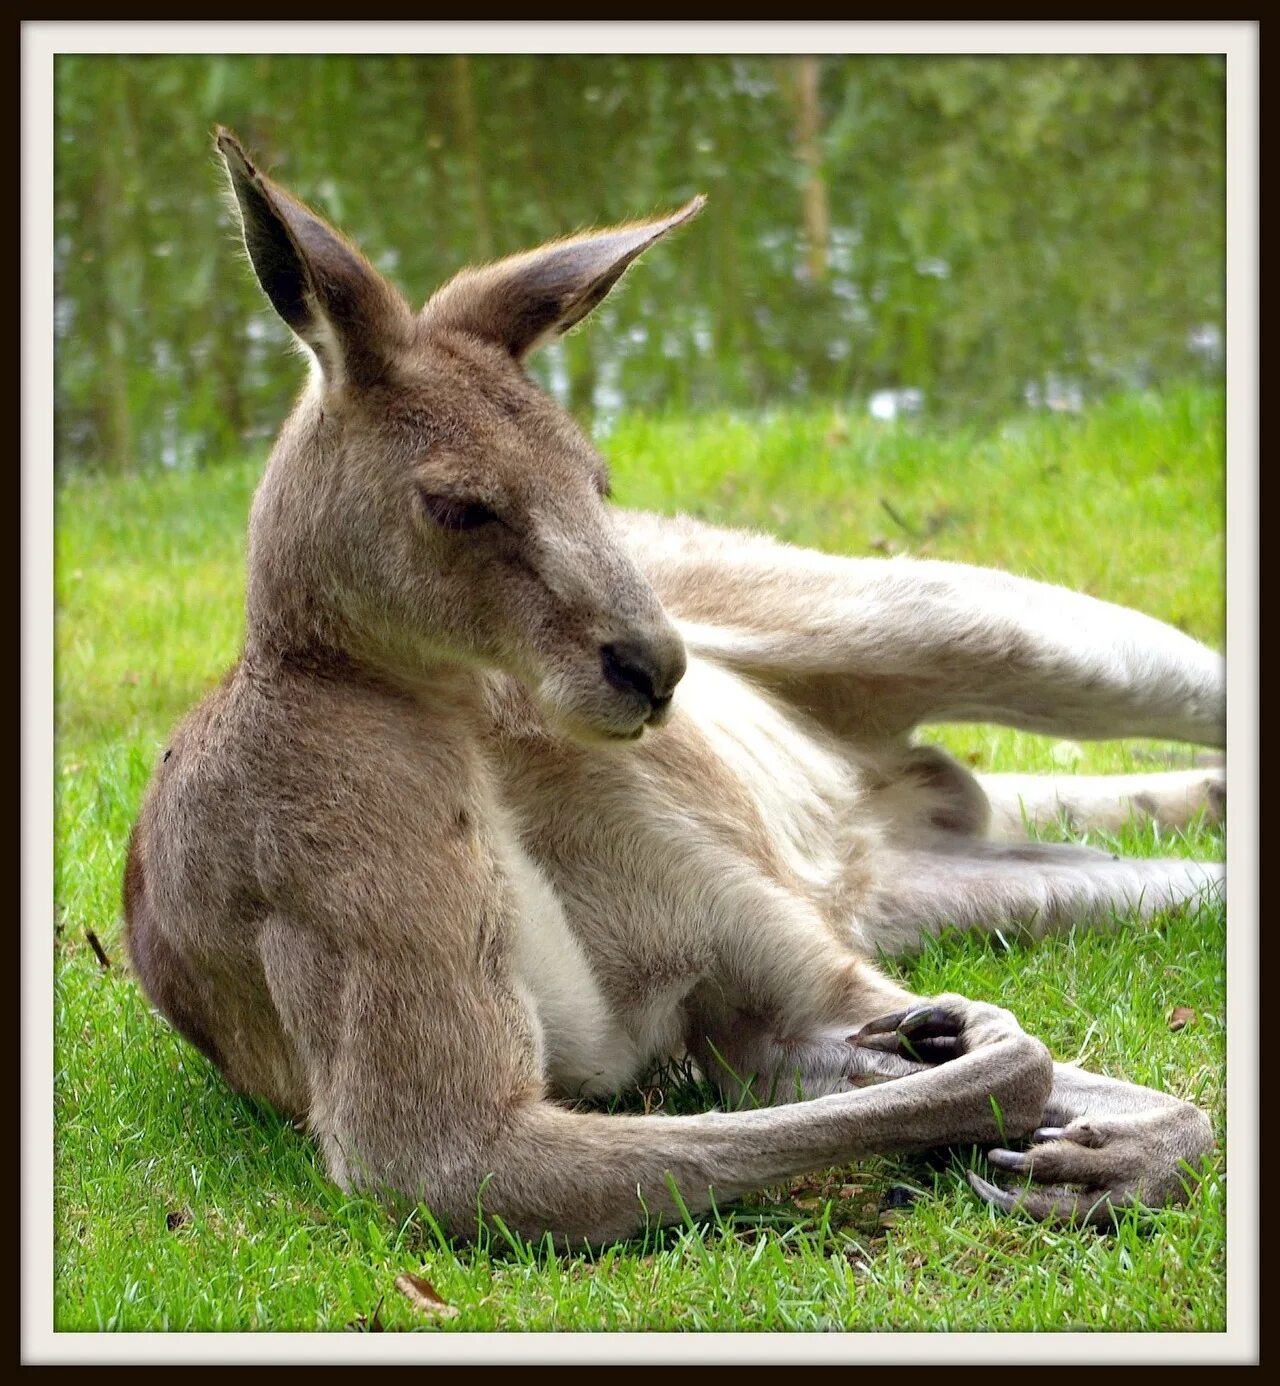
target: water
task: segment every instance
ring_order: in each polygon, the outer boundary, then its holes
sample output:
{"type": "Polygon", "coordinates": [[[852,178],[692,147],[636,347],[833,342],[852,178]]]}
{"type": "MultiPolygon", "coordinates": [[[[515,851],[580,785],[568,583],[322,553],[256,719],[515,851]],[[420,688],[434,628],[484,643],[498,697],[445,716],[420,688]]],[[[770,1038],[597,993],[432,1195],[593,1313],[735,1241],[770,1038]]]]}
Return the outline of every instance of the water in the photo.
{"type": "Polygon", "coordinates": [[[58,467],[203,466],[266,443],[296,390],[301,370],[239,256],[209,135],[215,123],[229,124],[268,170],[335,221],[418,303],[462,264],[515,251],[568,231],[675,207],[699,190],[710,195],[702,217],[648,254],[585,327],[535,360],[532,370],[569,408],[602,430],[624,409],[740,407],[829,398],[884,419],[912,414],[982,416],[1028,408],[1075,409],[1106,390],[1222,374],[1224,244],[1224,73],[1221,59],[1192,56],[822,57],[72,56],[57,60],[55,206],[58,467]]]}

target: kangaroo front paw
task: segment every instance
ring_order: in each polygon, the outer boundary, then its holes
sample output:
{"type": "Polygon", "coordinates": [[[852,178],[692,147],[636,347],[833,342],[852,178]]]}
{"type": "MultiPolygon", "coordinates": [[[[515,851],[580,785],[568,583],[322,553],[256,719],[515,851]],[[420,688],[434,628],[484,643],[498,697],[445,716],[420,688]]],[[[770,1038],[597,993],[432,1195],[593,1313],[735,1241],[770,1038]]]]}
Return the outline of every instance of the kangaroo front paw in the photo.
{"type": "Polygon", "coordinates": [[[861,1047],[898,1054],[916,1062],[932,1064],[948,1061],[979,1047],[1015,1037],[1028,1038],[1012,1013],[999,1007],[953,994],[943,994],[911,1008],[871,1020],[849,1038],[850,1043],[861,1047]]]}
{"type": "Polygon", "coordinates": [[[1022,1152],[996,1147],[987,1156],[997,1168],[1024,1176],[1026,1183],[1018,1189],[1001,1189],[972,1172],[968,1182],[985,1201],[1007,1212],[1021,1211],[1038,1220],[1064,1225],[1111,1226],[1118,1211],[1139,1204],[1152,1208],[1184,1203],[1198,1181],[1204,1156],[1213,1148],[1212,1130],[1207,1116],[1190,1104],[1182,1103],[1131,1116],[1081,1117],[1064,1127],[1041,1128],[1033,1134],[1031,1147],[1022,1152]]]}
{"type": "MultiPolygon", "coordinates": [[[[849,1037],[850,1043],[934,1066],[984,1052],[994,1065],[974,1090],[974,1117],[1001,1139],[1019,1137],[1032,1129],[1041,1118],[1052,1081],[1053,1061],[1042,1043],[1025,1032],[1009,1010],[954,994],[942,994],[918,1006],[873,1020],[849,1037]]],[[[967,1136],[955,1131],[954,1139],[988,1139],[966,1121],[967,1136]]]]}

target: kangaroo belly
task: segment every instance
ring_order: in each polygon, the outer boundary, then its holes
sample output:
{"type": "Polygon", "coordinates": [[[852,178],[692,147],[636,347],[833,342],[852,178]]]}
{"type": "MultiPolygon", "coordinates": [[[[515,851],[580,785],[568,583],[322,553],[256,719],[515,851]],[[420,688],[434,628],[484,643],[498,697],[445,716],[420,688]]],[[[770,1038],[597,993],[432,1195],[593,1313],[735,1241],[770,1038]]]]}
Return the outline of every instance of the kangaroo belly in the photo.
{"type": "Polygon", "coordinates": [[[507,870],[520,897],[520,910],[513,945],[513,961],[518,985],[532,1014],[537,1018],[542,1067],[554,1092],[565,1097],[607,1096],[637,1075],[645,1059],[620,1022],[596,978],[588,954],[568,923],[563,907],[550,882],[518,843],[512,840],[507,849],[507,870]]]}

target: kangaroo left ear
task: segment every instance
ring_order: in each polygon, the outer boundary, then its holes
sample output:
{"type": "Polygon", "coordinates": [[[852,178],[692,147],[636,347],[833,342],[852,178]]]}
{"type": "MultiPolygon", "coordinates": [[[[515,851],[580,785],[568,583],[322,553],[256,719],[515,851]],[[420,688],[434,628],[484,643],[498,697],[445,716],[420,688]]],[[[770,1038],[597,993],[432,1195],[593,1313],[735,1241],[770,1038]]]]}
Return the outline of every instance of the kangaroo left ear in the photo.
{"type": "Polygon", "coordinates": [[[259,283],[278,314],[314,355],[329,386],[350,379],[359,386],[379,378],[399,345],[411,335],[412,315],[400,296],[372,266],[324,220],[256,169],[232,132],[219,127],[215,142],[223,158],[240,217],[245,245],[259,283]]]}
{"type": "Polygon", "coordinates": [[[700,195],[669,216],[560,240],[487,266],[463,270],[436,293],[423,309],[422,320],[434,327],[462,332],[502,345],[519,360],[543,341],[574,326],[602,301],[628,267],[651,244],[698,213],[706,201],[700,195]]]}

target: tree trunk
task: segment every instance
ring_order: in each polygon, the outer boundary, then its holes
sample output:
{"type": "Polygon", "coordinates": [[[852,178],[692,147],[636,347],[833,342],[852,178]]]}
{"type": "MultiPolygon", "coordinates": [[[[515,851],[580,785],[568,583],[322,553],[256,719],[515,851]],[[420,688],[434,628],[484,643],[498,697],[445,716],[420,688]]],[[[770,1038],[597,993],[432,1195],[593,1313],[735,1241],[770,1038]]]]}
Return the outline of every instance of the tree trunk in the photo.
{"type": "Polygon", "coordinates": [[[475,108],[472,71],[469,55],[459,54],[453,56],[455,110],[457,123],[459,152],[464,162],[473,210],[477,259],[491,259],[494,255],[492,230],[484,188],[484,176],[475,108]]]}
{"type": "Polygon", "coordinates": [[[798,158],[805,170],[803,186],[803,214],[807,245],[807,267],[810,279],[816,283],[825,282],[828,272],[829,216],[826,185],[822,171],[819,139],[820,123],[819,92],[819,59],[815,56],[800,56],[791,60],[796,110],[795,145],[798,158]]]}

